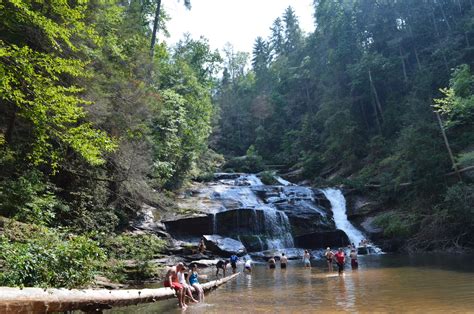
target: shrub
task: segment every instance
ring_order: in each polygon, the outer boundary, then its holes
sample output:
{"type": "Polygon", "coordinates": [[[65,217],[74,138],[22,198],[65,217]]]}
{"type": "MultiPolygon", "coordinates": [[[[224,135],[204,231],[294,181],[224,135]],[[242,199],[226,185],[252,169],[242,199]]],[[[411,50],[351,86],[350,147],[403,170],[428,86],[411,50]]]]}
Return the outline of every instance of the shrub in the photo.
{"type": "Polygon", "coordinates": [[[54,193],[54,188],[51,184],[47,182],[42,173],[38,171],[34,170],[24,174],[18,178],[4,181],[0,186],[0,213],[11,217],[15,217],[18,221],[44,225],[51,223],[55,216],[55,212],[59,210],[64,210],[65,205],[57,199],[54,193]]]}
{"type": "MultiPolygon", "coordinates": [[[[23,234],[16,229],[20,225],[17,223],[6,223],[5,232],[0,238],[0,244],[2,248],[0,252],[0,259],[3,265],[3,271],[0,275],[0,285],[9,286],[65,287],[70,288],[84,286],[92,282],[97,271],[101,268],[105,255],[96,242],[84,236],[76,236],[43,227],[28,234],[23,234]]],[[[30,228],[23,226],[23,230],[26,231],[30,228]]],[[[32,227],[30,230],[39,227],[32,227]]]]}
{"type": "Polygon", "coordinates": [[[136,266],[134,270],[128,273],[122,263],[116,264],[112,263],[113,267],[109,268],[109,272],[114,273],[111,277],[118,277],[122,282],[125,275],[130,276],[134,279],[141,279],[153,277],[157,274],[157,266],[149,261],[162,251],[166,243],[164,240],[154,235],[148,234],[123,234],[118,236],[104,239],[103,244],[109,255],[112,259],[134,260],[136,262],[136,266]]]}
{"type": "Polygon", "coordinates": [[[161,252],[166,244],[164,240],[154,235],[148,234],[123,234],[116,236],[107,238],[103,240],[103,245],[110,257],[118,259],[124,259],[147,260],[151,259],[161,252]]]}
{"type": "Polygon", "coordinates": [[[268,185],[273,185],[278,184],[278,182],[275,178],[275,172],[273,171],[264,171],[259,174],[260,178],[263,184],[268,185]]]}
{"type": "Polygon", "coordinates": [[[377,226],[383,228],[384,232],[384,236],[391,237],[406,237],[410,235],[415,231],[415,227],[417,223],[417,217],[413,214],[405,214],[392,212],[388,212],[380,215],[374,219],[373,223],[377,226]]]}

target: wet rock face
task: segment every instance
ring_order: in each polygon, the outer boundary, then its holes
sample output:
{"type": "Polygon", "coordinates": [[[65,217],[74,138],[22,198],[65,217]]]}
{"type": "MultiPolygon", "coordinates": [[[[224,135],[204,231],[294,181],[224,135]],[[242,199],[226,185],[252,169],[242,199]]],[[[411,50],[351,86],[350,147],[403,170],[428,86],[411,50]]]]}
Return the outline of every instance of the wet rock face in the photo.
{"type": "Polygon", "coordinates": [[[177,237],[184,237],[188,236],[199,237],[205,234],[213,234],[213,228],[212,215],[202,215],[200,216],[190,217],[179,219],[167,221],[163,221],[164,225],[165,225],[167,230],[172,236],[177,237]]]}
{"type": "Polygon", "coordinates": [[[319,232],[312,233],[299,236],[295,237],[295,245],[305,248],[310,249],[318,249],[328,247],[342,247],[346,246],[350,243],[348,238],[346,234],[342,230],[336,229],[335,231],[319,232]]]}
{"type": "Polygon", "coordinates": [[[217,235],[205,235],[203,236],[207,249],[218,255],[222,256],[229,257],[233,254],[240,256],[246,255],[246,249],[242,242],[229,238],[224,237],[217,235]]]}
{"type": "Polygon", "coordinates": [[[173,237],[188,241],[193,237],[193,241],[207,234],[227,239],[231,248],[221,247],[221,241],[209,238],[209,251],[226,256],[232,252],[244,249],[248,252],[259,252],[267,250],[279,250],[294,247],[317,249],[329,246],[341,246],[349,243],[345,232],[336,229],[331,208],[331,204],[321,190],[292,184],[283,180],[277,180],[280,185],[264,185],[256,175],[248,174],[239,174],[217,173],[214,177],[214,181],[196,186],[193,193],[186,194],[179,202],[178,207],[193,209],[202,213],[198,216],[186,217],[175,217],[171,220],[164,221],[167,230],[173,237]]]}
{"type": "Polygon", "coordinates": [[[333,230],[335,229],[334,222],[328,216],[316,211],[310,206],[306,203],[292,204],[284,203],[282,204],[278,204],[276,205],[278,209],[285,212],[289,219],[292,230],[293,235],[296,236],[303,235],[309,233],[333,230]]]}

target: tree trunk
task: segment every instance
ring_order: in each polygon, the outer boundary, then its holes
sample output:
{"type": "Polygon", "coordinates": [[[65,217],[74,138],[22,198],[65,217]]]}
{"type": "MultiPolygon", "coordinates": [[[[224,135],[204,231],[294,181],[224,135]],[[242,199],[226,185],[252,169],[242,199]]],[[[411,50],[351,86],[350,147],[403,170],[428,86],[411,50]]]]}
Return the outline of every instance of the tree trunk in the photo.
{"type": "Polygon", "coordinates": [[[446,24],[449,31],[451,31],[451,26],[446,16],[442,3],[440,3],[440,9],[444,20],[446,24]]]}
{"type": "MultiPolygon", "coordinates": [[[[79,310],[93,312],[98,312],[102,309],[146,303],[155,302],[161,300],[170,299],[175,297],[175,291],[169,288],[147,289],[114,290],[100,289],[96,290],[92,289],[86,289],[82,290],[76,289],[68,289],[14,288],[2,287],[0,290],[0,313],[38,313],[61,312],[79,310]]],[[[239,275],[238,273],[221,279],[202,284],[204,291],[208,292],[223,284],[239,275]]]]}
{"type": "Polygon", "coordinates": [[[444,129],[441,118],[438,112],[435,111],[435,112],[438,122],[444,141],[445,145],[451,161],[453,169],[457,176],[460,182],[461,180],[462,182],[461,174],[460,176],[459,170],[455,162],[454,156],[453,156],[448,139],[446,135],[445,129],[444,129]]]}
{"type": "Polygon", "coordinates": [[[13,136],[13,131],[15,126],[16,118],[16,108],[14,108],[11,116],[8,123],[8,126],[5,133],[5,141],[10,144],[11,144],[13,136]]]}
{"type": "Polygon", "coordinates": [[[373,90],[376,103],[377,107],[379,111],[380,116],[380,120],[382,121],[383,124],[383,118],[382,114],[383,112],[382,108],[378,94],[378,93],[372,79],[371,71],[370,68],[368,72],[369,76],[369,79],[372,90],[373,90]]]}
{"type": "Polygon", "coordinates": [[[400,56],[402,63],[402,67],[404,78],[404,82],[406,83],[408,81],[407,74],[406,70],[405,59],[402,52],[402,48],[400,44],[399,46],[399,50],[400,56]]]}
{"type": "Polygon", "coordinates": [[[415,46],[414,49],[414,50],[417,63],[418,67],[418,69],[421,71],[422,70],[421,63],[419,59],[418,51],[417,50],[415,46]]]}
{"type": "Polygon", "coordinates": [[[157,33],[159,29],[159,21],[161,9],[161,0],[157,0],[157,8],[156,8],[154,20],[153,27],[151,42],[150,50],[150,54],[153,60],[154,54],[154,50],[156,42],[157,33]]]}

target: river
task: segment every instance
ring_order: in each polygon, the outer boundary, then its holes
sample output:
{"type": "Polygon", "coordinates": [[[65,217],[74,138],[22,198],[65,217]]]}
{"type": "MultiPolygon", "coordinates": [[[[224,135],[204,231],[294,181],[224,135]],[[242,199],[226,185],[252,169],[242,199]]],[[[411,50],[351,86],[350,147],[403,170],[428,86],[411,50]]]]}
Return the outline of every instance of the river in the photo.
{"type": "MultiPolygon", "coordinates": [[[[345,311],[350,312],[469,312],[474,313],[474,256],[461,255],[428,254],[411,256],[386,254],[382,255],[359,256],[360,269],[352,270],[346,266],[345,276],[339,277],[335,271],[329,274],[323,260],[314,260],[312,269],[303,268],[300,261],[291,261],[287,270],[269,270],[262,264],[256,264],[251,275],[242,274],[235,280],[230,282],[207,295],[204,304],[190,305],[185,313],[224,313],[325,312],[345,311]]],[[[113,309],[108,313],[180,313],[175,299],[157,303],[113,309]]]]}

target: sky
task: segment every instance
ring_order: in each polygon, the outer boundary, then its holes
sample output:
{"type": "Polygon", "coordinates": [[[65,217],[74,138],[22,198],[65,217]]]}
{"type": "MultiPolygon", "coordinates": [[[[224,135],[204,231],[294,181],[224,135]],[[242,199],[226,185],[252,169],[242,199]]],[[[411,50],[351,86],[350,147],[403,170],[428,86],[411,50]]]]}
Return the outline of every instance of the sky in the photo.
{"type": "MultiPolygon", "coordinates": [[[[281,17],[287,7],[291,5],[299,19],[301,29],[307,33],[314,31],[313,6],[313,0],[191,0],[192,10],[185,10],[183,0],[163,0],[162,5],[172,19],[166,24],[171,37],[164,39],[171,46],[181,39],[184,33],[189,32],[193,38],[198,39],[201,35],[207,38],[212,49],[222,49],[228,41],[234,46],[234,51],[243,51],[251,53],[256,37],[261,36],[266,39],[270,34],[270,28],[273,22],[277,17],[281,17]]],[[[163,34],[158,35],[162,38],[163,34]]]]}

